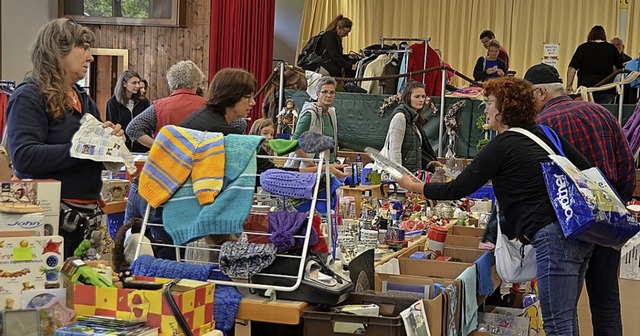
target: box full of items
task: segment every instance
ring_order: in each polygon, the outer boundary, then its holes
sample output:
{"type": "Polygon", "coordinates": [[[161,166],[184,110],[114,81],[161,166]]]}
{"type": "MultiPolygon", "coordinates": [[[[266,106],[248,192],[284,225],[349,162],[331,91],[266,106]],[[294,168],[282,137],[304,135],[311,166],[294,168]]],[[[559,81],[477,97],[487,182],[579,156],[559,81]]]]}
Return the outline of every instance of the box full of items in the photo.
{"type": "Polygon", "coordinates": [[[428,305],[425,301],[408,298],[387,296],[371,293],[355,293],[339,306],[329,308],[314,306],[305,311],[303,315],[304,323],[304,335],[340,335],[345,334],[376,335],[428,335],[429,331],[433,335],[441,335],[433,332],[442,329],[442,322],[441,317],[443,310],[443,297],[439,296],[428,305]],[[408,313],[416,310],[420,311],[420,315],[408,316],[408,313]],[[429,311],[433,311],[433,315],[429,315],[429,311]],[[420,330],[417,334],[414,330],[420,330]]]}
{"type": "Polygon", "coordinates": [[[195,335],[202,335],[214,329],[213,312],[214,289],[216,285],[212,283],[190,280],[175,280],[142,276],[122,277],[118,280],[110,282],[105,279],[92,268],[79,259],[69,258],[65,264],[63,272],[71,285],[69,289],[68,301],[78,316],[98,316],[114,318],[126,321],[143,321],[147,327],[159,327],[159,335],[182,335],[184,328],[188,328],[195,335]]]}
{"type": "Polygon", "coordinates": [[[0,182],[0,231],[6,232],[15,231],[15,236],[48,235],[57,235],[58,233],[60,210],[60,200],[61,182],[53,180],[22,180],[18,181],[4,181],[0,182]]]}

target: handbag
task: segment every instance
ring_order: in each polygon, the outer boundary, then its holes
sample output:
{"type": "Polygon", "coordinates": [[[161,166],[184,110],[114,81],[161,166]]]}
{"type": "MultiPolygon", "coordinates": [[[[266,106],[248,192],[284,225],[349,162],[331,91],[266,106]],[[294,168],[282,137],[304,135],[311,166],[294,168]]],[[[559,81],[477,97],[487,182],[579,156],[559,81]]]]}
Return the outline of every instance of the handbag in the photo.
{"type": "Polygon", "coordinates": [[[510,239],[501,232],[501,228],[499,209],[496,201],[497,221],[497,238],[494,253],[496,261],[496,271],[503,281],[510,283],[517,283],[529,281],[536,278],[537,266],[535,255],[535,248],[531,245],[524,245],[517,239],[510,239]]]}
{"type": "Polygon", "coordinates": [[[81,204],[68,201],[62,200],[60,204],[60,211],[59,228],[67,232],[73,232],[79,227],[83,227],[86,231],[87,234],[96,229],[100,226],[103,212],[97,203],[81,204]]]}
{"type": "Polygon", "coordinates": [[[632,237],[640,231],[640,225],[634,221],[623,203],[606,178],[596,166],[582,171],[564,156],[558,135],[550,128],[540,125],[547,136],[556,147],[561,155],[557,155],[547,144],[529,131],[518,128],[509,129],[526,135],[537,143],[548,152],[552,161],[541,163],[543,175],[549,196],[554,210],[565,237],[580,240],[602,246],[610,247],[619,250],[632,237]]]}

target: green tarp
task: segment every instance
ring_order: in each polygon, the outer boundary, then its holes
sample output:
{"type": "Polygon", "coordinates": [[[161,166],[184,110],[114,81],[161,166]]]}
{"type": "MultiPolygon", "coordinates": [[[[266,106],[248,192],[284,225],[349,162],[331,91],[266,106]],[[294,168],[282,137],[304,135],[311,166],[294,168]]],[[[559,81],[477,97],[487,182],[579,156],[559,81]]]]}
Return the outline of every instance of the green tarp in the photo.
{"type": "MultiPolygon", "coordinates": [[[[393,108],[387,109],[382,117],[378,116],[380,107],[387,95],[364,94],[337,92],[335,104],[338,120],[338,137],[340,147],[360,151],[369,146],[379,149],[383,146],[390,121],[393,108]]],[[[422,112],[428,121],[424,128],[435,151],[438,155],[440,113],[446,113],[452,105],[461,100],[465,101],[465,106],[459,109],[456,115],[458,124],[455,153],[457,157],[473,157],[477,154],[476,145],[485,135],[476,126],[477,118],[484,113],[484,108],[479,100],[463,98],[445,98],[445,111],[439,111],[434,115],[429,107],[422,112]]],[[[285,99],[293,99],[298,109],[302,107],[303,103],[310,99],[305,91],[285,91],[285,99]]],[[[623,116],[623,124],[628,120],[634,109],[635,105],[624,105],[623,116]]],[[[447,150],[448,138],[444,128],[442,155],[444,156],[447,150]]],[[[605,105],[617,118],[618,112],[618,105],[605,105]]],[[[431,97],[437,108],[440,109],[440,97],[431,97]]]]}

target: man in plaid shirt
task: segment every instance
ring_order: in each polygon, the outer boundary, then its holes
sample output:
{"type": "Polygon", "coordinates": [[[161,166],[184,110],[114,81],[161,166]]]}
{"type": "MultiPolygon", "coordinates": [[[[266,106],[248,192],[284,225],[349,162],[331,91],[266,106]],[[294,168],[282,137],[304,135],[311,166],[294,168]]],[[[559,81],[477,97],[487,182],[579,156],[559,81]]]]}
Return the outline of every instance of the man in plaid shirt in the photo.
{"type": "MultiPolygon", "coordinates": [[[[595,166],[599,168],[625,202],[630,199],[635,188],[635,175],[634,158],[620,124],[608,110],[599,104],[574,100],[565,94],[565,90],[558,72],[554,67],[544,64],[532,66],[523,77],[534,84],[534,97],[537,106],[541,111],[536,121],[554,129],[574,146],[595,166]]],[[[596,245],[589,263],[585,278],[590,305],[594,335],[622,335],[622,328],[618,281],[618,267],[620,260],[620,252],[610,248],[596,245]]]]}

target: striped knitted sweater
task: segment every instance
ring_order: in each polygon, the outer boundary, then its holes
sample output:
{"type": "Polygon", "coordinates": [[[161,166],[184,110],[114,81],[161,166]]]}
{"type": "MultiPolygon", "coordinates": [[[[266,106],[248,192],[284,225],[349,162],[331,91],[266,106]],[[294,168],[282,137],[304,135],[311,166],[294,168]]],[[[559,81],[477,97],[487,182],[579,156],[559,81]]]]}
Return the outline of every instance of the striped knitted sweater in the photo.
{"type": "Polygon", "coordinates": [[[150,151],[148,159],[144,166],[140,176],[139,193],[152,207],[157,208],[169,199],[190,175],[193,182],[193,191],[201,205],[212,203],[222,189],[225,166],[225,153],[224,138],[222,133],[198,131],[177,126],[170,125],[162,128],[158,134],[150,151]]]}

